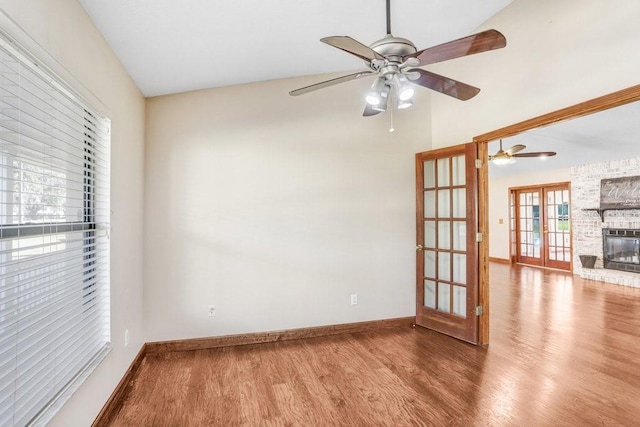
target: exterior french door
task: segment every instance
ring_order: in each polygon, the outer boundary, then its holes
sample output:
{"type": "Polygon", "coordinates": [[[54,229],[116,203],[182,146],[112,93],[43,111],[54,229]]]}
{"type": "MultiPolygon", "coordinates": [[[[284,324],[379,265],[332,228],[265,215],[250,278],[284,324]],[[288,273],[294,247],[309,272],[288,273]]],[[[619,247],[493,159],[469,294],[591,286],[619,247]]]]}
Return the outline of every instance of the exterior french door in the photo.
{"type": "Polygon", "coordinates": [[[512,201],[514,216],[512,237],[515,241],[515,256],[516,262],[532,265],[569,270],[571,269],[570,201],[569,184],[564,183],[550,185],[512,189],[512,201]]]}
{"type": "Polygon", "coordinates": [[[441,332],[471,343],[478,343],[478,319],[476,309],[478,302],[478,268],[477,213],[478,174],[476,166],[478,147],[476,142],[422,153],[416,154],[417,208],[417,289],[416,324],[431,329],[441,332]]]}

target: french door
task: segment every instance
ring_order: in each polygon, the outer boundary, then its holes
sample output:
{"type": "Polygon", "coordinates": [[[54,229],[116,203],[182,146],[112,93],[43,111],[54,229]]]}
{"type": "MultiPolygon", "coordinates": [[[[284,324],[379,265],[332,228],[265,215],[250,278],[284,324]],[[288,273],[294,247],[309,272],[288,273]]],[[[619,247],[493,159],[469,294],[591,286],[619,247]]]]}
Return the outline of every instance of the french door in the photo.
{"type": "Polygon", "coordinates": [[[512,217],[512,245],[515,249],[515,260],[520,263],[566,270],[571,270],[570,202],[569,183],[560,183],[548,185],[511,189],[512,217]]]}
{"type": "Polygon", "coordinates": [[[478,147],[476,142],[422,153],[416,154],[417,210],[417,286],[416,324],[441,332],[472,343],[478,343],[478,271],[477,214],[478,173],[476,166],[478,147]]]}

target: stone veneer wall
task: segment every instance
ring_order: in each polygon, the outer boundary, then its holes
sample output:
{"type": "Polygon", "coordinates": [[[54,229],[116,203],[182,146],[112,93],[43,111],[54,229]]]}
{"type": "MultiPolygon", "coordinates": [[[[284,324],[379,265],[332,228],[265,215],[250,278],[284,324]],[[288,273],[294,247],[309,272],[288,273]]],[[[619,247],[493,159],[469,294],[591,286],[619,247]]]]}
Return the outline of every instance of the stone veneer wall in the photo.
{"type": "Polygon", "coordinates": [[[615,270],[603,269],[603,251],[602,228],[619,228],[640,229],[640,210],[614,210],[605,212],[602,222],[598,212],[584,210],[599,208],[600,198],[600,179],[640,175],[640,158],[627,159],[575,166],[570,170],[571,184],[571,209],[573,248],[573,272],[584,278],[635,287],[640,287],[640,274],[624,272],[615,270]],[[594,269],[583,269],[579,259],[579,255],[596,255],[598,258],[594,269]]]}

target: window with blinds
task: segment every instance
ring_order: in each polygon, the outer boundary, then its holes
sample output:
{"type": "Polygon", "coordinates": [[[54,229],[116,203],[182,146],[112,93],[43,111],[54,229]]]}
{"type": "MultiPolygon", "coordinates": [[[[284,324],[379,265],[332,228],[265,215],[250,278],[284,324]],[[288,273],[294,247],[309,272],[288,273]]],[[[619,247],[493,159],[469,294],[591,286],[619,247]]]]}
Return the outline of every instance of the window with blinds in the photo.
{"type": "Polygon", "coordinates": [[[95,112],[61,81],[11,42],[2,38],[0,42],[0,426],[19,426],[45,423],[108,351],[110,339],[109,296],[109,121],[95,112]]]}

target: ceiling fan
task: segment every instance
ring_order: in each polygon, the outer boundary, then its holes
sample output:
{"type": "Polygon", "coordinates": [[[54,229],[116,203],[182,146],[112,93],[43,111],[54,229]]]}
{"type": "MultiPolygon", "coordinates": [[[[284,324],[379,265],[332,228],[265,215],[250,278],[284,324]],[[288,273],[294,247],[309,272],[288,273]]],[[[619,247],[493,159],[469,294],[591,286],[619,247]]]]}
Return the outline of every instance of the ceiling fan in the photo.
{"type": "Polygon", "coordinates": [[[378,76],[366,97],[366,105],[363,116],[371,116],[386,110],[390,96],[395,98],[399,109],[409,108],[413,103],[414,85],[422,86],[461,100],[467,100],[478,94],[480,89],[453,79],[436,74],[417,67],[505,47],[506,39],[499,31],[491,29],[486,31],[418,51],[412,41],[391,35],[390,14],[390,0],[386,0],[387,35],[367,46],[347,36],[335,36],[323,38],[320,41],[363,59],[369,69],[364,70],[307,86],[289,92],[293,97],[349,81],[370,76],[378,76]]]}
{"type": "Polygon", "coordinates": [[[497,165],[502,165],[514,163],[516,158],[531,157],[536,157],[543,158],[555,156],[557,152],[546,151],[548,152],[537,152],[519,153],[527,147],[525,145],[519,144],[513,146],[503,151],[502,140],[500,140],[500,147],[497,153],[493,155],[489,155],[489,160],[493,163],[497,165]]]}

